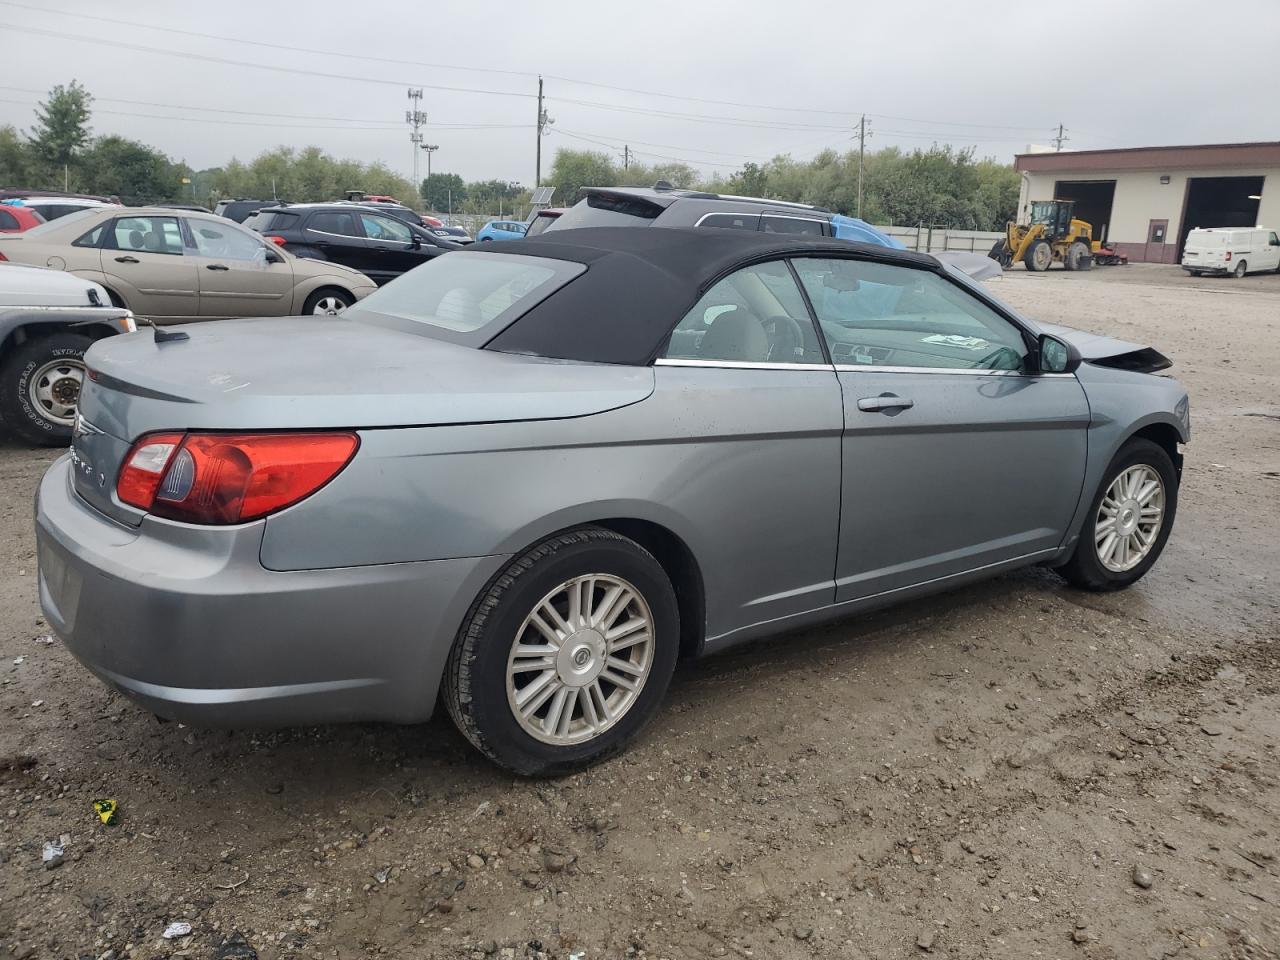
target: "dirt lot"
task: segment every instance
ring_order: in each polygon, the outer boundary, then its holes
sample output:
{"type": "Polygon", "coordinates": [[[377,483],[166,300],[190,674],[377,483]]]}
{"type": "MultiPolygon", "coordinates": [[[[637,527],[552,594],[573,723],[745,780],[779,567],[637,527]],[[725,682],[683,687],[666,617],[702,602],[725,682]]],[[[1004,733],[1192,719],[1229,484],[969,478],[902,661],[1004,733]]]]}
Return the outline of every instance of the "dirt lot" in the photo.
{"type": "Polygon", "coordinates": [[[0,442],[0,823],[0,957],[249,956],[218,945],[238,930],[261,957],[622,957],[1053,958],[1278,957],[1280,941],[1280,277],[1191,281],[1174,268],[1131,266],[1078,275],[1009,273],[996,292],[1033,315],[1159,346],[1191,390],[1194,431],[1177,525],[1162,562],[1126,595],[1076,594],[1047,572],[1029,571],[884,614],[778,639],[680,669],[668,706],[631,752],[590,772],[550,784],[515,781],[478,759],[443,718],[421,728],[364,726],[263,733],[202,731],[160,722],[91,679],[47,633],[36,602],[30,506],[35,481],[54,455],[0,442]],[[89,803],[103,796],[120,801],[118,824],[98,826],[89,803]],[[50,870],[41,861],[43,843],[67,835],[64,862],[50,870]],[[195,929],[189,937],[162,941],[165,924],[184,919],[195,929]]]}

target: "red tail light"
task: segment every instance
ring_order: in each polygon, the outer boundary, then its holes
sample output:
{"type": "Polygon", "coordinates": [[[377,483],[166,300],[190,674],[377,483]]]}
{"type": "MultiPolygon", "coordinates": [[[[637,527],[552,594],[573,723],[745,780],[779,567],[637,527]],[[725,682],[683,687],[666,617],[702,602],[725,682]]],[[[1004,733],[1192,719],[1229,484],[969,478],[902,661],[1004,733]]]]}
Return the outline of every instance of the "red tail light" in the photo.
{"type": "Polygon", "coordinates": [[[7,262],[7,257],[2,253],[4,252],[0,252],[0,262],[7,262]]]}
{"type": "Polygon", "coordinates": [[[267,235],[263,238],[277,245],[283,246],[287,243],[286,238],[276,235],[267,235]]]}
{"type": "Polygon", "coordinates": [[[314,493],[335,477],[350,462],[360,443],[355,433],[285,433],[261,434],[166,433],[143,436],[130,450],[116,484],[120,501],[159,516],[199,524],[235,524],[257,519],[294,504],[314,493]]]}
{"type": "Polygon", "coordinates": [[[1225,254],[1224,260],[1229,261],[1232,259],[1232,252],[1228,250],[1225,254]]]}

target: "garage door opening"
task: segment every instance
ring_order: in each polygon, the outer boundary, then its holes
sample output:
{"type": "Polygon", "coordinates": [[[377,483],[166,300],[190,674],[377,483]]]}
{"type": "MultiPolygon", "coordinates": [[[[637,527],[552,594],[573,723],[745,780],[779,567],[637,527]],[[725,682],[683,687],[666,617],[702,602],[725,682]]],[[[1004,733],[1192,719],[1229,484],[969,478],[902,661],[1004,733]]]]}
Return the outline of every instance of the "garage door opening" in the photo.
{"type": "Polygon", "coordinates": [[[1094,181],[1056,181],[1054,199],[1075,201],[1074,217],[1089,222],[1092,228],[1092,236],[1094,240],[1106,240],[1111,220],[1116,181],[1112,180],[1096,180],[1094,181]]]}
{"type": "Polygon", "coordinates": [[[1215,177],[1211,178],[1192,178],[1188,180],[1187,193],[1178,246],[1179,260],[1189,232],[1195,228],[1233,227],[1251,227],[1257,225],[1257,218],[1264,181],[1264,177],[1215,177]]]}

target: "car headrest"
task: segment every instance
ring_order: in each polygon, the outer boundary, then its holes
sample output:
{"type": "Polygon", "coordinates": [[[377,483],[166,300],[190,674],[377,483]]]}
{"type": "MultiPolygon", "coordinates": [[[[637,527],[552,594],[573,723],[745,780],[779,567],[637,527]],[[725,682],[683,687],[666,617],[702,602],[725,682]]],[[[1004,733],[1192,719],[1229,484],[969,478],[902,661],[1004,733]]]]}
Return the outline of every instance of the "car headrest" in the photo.
{"type": "Polygon", "coordinates": [[[768,360],[770,342],[760,319],[754,314],[741,307],[717,315],[702,340],[699,352],[703,358],[734,361],[763,362],[768,360]]]}
{"type": "Polygon", "coordinates": [[[129,243],[132,249],[142,249],[144,242],[144,233],[139,229],[135,229],[129,232],[129,243]]]}

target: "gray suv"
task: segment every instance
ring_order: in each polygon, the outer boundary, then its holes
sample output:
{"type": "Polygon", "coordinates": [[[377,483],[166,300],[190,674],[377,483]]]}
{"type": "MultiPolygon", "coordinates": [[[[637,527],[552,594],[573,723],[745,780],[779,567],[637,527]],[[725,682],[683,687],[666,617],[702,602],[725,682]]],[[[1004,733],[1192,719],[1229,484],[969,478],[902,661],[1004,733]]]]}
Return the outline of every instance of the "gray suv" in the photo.
{"type": "Polygon", "coordinates": [[[653,187],[583,187],[583,198],[549,225],[547,231],[599,226],[652,226],[675,227],[709,226],[733,228],[772,233],[802,234],[829,237],[837,235],[832,223],[833,213],[821,208],[800,203],[725,195],[675,188],[661,180],[653,187]]]}

